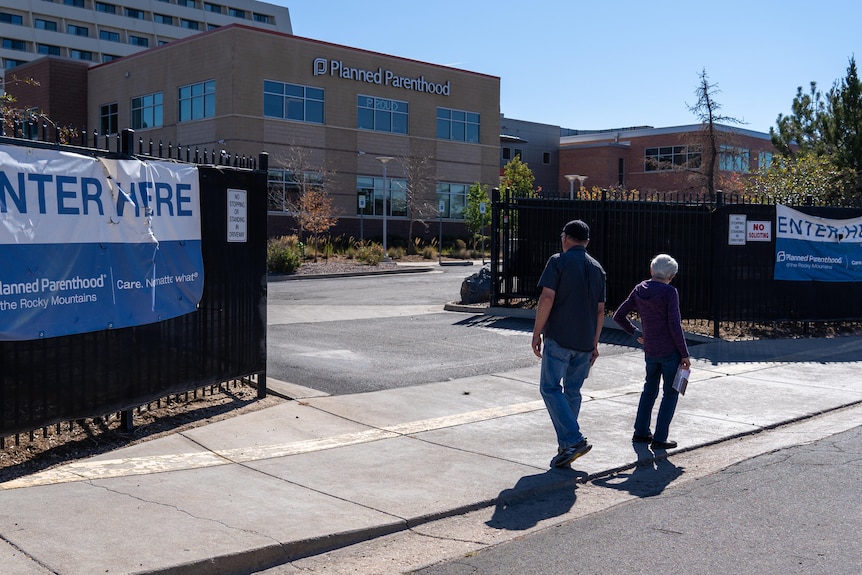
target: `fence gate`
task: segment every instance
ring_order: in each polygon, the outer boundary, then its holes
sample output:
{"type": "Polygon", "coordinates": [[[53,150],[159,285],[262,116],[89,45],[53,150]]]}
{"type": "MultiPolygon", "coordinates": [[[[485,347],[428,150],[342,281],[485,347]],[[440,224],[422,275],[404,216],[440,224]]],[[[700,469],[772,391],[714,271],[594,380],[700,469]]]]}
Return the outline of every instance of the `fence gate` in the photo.
{"type": "MultiPolygon", "coordinates": [[[[130,327],[23,341],[0,341],[0,437],[33,430],[56,423],[125,411],[168,395],[239,378],[256,379],[259,397],[265,395],[266,345],[266,158],[262,155],[260,171],[222,166],[199,166],[201,239],[204,280],[202,297],[195,311],[171,319],[130,327]],[[243,217],[241,229],[230,218],[243,217]],[[243,233],[230,235],[230,230],[238,229],[243,233]]],[[[103,152],[77,148],[74,152],[95,155],[103,152]]]]}

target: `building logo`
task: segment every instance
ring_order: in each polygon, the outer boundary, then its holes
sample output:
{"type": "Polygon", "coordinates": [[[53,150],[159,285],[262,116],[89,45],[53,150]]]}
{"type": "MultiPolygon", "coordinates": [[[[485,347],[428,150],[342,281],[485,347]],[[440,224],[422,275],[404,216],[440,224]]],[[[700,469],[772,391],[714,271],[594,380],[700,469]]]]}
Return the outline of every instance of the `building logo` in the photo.
{"type": "Polygon", "coordinates": [[[341,60],[328,60],[324,58],[314,58],[313,63],[313,76],[323,75],[378,85],[387,86],[438,95],[449,96],[451,87],[449,79],[443,83],[427,81],[423,75],[416,77],[410,77],[400,76],[389,70],[384,70],[383,68],[371,69],[356,68],[345,65],[341,60]]]}

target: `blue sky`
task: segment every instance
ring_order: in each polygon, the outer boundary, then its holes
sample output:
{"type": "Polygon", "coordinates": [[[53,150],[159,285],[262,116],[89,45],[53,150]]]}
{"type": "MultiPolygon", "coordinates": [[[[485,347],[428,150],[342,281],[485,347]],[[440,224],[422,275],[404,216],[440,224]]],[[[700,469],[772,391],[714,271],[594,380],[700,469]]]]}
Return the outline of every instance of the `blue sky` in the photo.
{"type": "Polygon", "coordinates": [[[658,127],[692,124],[697,121],[687,106],[696,102],[697,75],[705,68],[710,82],[717,85],[722,114],[744,121],[743,128],[767,133],[780,113],[788,114],[798,86],[806,91],[813,80],[824,92],[845,76],[850,56],[862,59],[861,2],[857,0],[725,0],[719,3],[647,2],[632,0],[561,0],[528,2],[505,0],[371,0],[269,0],[289,8],[294,35],[501,77],[501,112],[508,117],[578,129],[597,129],[647,125],[658,127]]]}

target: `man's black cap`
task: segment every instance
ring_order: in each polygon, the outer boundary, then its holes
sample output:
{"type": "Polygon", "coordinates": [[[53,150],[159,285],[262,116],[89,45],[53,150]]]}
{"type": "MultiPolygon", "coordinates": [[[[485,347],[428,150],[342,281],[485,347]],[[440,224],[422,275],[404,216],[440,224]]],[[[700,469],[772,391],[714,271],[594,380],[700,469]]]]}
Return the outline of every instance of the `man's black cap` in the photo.
{"type": "Polygon", "coordinates": [[[576,240],[581,241],[587,241],[590,237],[590,230],[588,225],[583,220],[571,220],[564,227],[564,233],[576,240]]]}

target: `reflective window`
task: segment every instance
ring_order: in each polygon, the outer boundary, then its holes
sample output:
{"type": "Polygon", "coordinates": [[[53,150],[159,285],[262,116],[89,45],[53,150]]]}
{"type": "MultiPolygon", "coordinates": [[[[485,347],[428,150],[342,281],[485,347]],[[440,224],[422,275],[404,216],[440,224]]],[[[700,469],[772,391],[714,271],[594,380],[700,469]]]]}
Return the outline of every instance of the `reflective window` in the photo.
{"type": "Polygon", "coordinates": [[[178,121],[181,122],[215,116],[215,80],[210,81],[184,86],[179,88],[179,108],[178,121]]]}
{"type": "Polygon", "coordinates": [[[150,94],[131,99],[131,125],[132,129],[143,129],[163,126],[163,96],[161,92],[150,94]]]}
{"type": "Polygon", "coordinates": [[[445,219],[463,219],[469,185],[453,183],[438,183],[436,189],[436,196],[438,205],[443,204],[444,208],[442,212],[441,217],[445,219]]]}
{"type": "Polygon", "coordinates": [[[645,149],[644,171],[664,171],[686,169],[695,169],[699,167],[701,162],[701,150],[700,146],[684,146],[671,146],[648,148],[645,149]]]}
{"type": "Polygon", "coordinates": [[[408,102],[360,95],[357,98],[357,127],[361,129],[402,134],[408,134],[408,102]]]}
{"type": "Polygon", "coordinates": [[[264,80],[264,116],[269,117],[316,123],[324,124],[324,90],[320,88],[280,82],[264,80]]]}
{"type": "Polygon", "coordinates": [[[112,103],[106,105],[100,106],[100,135],[110,135],[118,133],[118,103],[112,103]]]}
{"type": "MultiPolygon", "coordinates": [[[[382,175],[379,177],[357,176],[357,214],[370,215],[383,215],[384,184],[382,175]],[[359,209],[359,196],[365,196],[365,209],[359,209]]],[[[389,189],[387,207],[389,216],[407,217],[407,207],[406,180],[398,178],[386,177],[386,185],[389,189]]]]}
{"type": "Polygon", "coordinates": [[[480,123],[480,115],[477,113],[445,108],[437,108],[437,138],[442,139],[474,143],[479,143],[480,123]]]}

